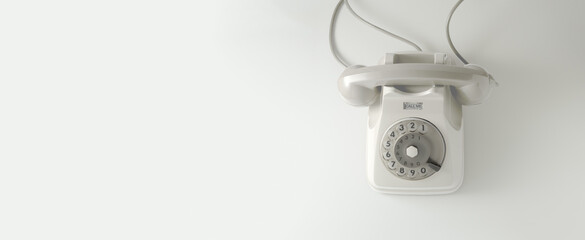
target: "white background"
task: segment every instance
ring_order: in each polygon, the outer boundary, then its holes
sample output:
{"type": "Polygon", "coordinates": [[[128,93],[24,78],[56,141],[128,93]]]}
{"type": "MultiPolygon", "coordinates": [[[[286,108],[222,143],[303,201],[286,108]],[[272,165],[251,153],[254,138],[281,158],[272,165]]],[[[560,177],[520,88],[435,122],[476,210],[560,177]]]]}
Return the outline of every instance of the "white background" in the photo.
{"type": "MultiPolygon", "coordinates": [[[[455,44],[469,61],[487,67],[501,84],[483,105],[465,108],[465,182],[458,192],[450,195],[423,197],[382,195],[371,190],[366,181],[365,152],[367,109],[347,106],[337,92],[336,81],[343,68],[332,58],[327,41],[328,23],[336,1],[285,0],[223,1],[3,1],[0,5],[0,239],[506,239],[584,239],[585,211],[585,140],[585,80],[585,2],[576,0],[557,1],[537,0],[470,0],[463,3],[452,20],[452,34],[455,44]]],[[[367,19],[415,41],[428,51],[449,52],[444,33],[445,19],[455,0],[414,0],[408,1],[354,0],[355,10],[367,19]]],[[[338,26],[338,43],[342,53],[353,64],[373,64],[386,52],[412,49],[359,23],[343,9],[338,26]]]]}

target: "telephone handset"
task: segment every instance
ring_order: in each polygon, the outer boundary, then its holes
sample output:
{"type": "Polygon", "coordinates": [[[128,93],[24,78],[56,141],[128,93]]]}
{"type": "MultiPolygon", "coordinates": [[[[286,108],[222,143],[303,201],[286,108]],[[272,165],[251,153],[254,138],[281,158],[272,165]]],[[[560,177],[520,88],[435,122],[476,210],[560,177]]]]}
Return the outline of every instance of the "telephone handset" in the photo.
{"type": "Polygon", "coordinates": [[[455,66],[445,53],[434,53],[412,52],[410,53],[389,53],[381,60],[381,64],[377,66],[365,67],[357,65],[348,67],[342,74],[339,83],[339,90],[344,98],[349,104],[359,106],[370,105],[380,93],[376,87],[390,85],[398,86],[405,85],[415,85],[420,86],[437,85],[450,86],[456,89],[454,92],[456,98],[463,105],[469,105],[478,104],[488,96],[490,89],[490,84],[494,83],[493,79],[489,73],[478,65],[467,64],[466,66],[455,66]]]}
{"type": "Polygon", "coordinates": [[[463,178],[463,132],[462,105],[478,104],[487,98],[495,82],[489,73],[479,66],[475,65],[458,66],[444,53],[407,52],[386,54],[379,65],[367,67],[357,66],[348,67],[342,74],[338,81],[338,88],[343,98],[351,105],[369,106],[367,156],[367,166],[369,183],[376,190],[387,193],[402,194],[442,194],[456,191],[461,185],[463,178]]]}

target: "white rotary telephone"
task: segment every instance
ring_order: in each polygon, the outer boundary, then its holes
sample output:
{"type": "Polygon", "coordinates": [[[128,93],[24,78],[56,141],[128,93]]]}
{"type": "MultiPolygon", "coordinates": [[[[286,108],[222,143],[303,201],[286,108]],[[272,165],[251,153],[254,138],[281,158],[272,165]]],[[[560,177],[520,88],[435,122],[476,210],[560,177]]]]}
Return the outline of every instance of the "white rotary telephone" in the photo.
{"type": "MultiPolygon", "coordinates": [[[[495,82],[490,74],[480,66],[470,64],[452,47],[455,53],[464,64],[458,64],[445,54],[441,53],[415,52],[389,53],[382,58],[379,65],[366,67],[362,66],[350,66],[341,75],[338,81],[338,88],[343,98],[353,106],[369,106],[367,138],[367,168],[369,184],[376,190],[384,193],[421,195],[434,194],[444,194],[456,191],[462,184],[464,169],[464,143],[462,105],[478,104],[487,98],[495,82]]],[[[372,25],[356,14],[346,0],[341,0],[333,14],[330,36],[333,36],[333,29],[340,7],[344,3],[354,15],[368,24],[372,25]]],[[[447,34],[451,16],[457,7],[464,0],[460,0],[452,10],[447,23],[447,34]]],[[[382,29],[386,33],[405,41],[419,49],[415,44],[382,29]]],[[[339,57],[331,41],[333,53],[342,64],[346,65],[339,57]]],[[[449,45],[452,45],[448,34],[449,45]]]]}

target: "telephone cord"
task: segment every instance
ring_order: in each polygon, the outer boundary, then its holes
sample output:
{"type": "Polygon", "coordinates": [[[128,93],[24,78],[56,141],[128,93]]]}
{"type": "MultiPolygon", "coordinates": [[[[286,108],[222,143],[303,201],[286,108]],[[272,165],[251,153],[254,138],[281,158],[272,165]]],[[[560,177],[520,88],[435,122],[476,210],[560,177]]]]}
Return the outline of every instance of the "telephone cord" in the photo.
{"type": "MultiPolygon", "coordinates": [[[[329,43],[331,52],[339,63],[346,67],[350,66],[341,56],[336,46],[334,37],[335,35],[335,27],[337,22],[337,18],[343,5],[347,7],[350,13],[359,20],[364,23],[375,29],[407,44],[413,47],[418,51],[423,51],[418,45],[411,41],[386,30],[364,19],[354,11],[350,4],[348,0],[340,0],[336,6],[332,15],[330,23],[329,34],[329,43]]],[[[467,60],[459,53],[453,44],[450,35],[450,23],[452,16],[457,8],[464,0],[459,0],[451,10],[449,14],[446,26],[446,33],[448,42],[451,49],[454,53],[464,64],[468,64],[467,60]]]]}

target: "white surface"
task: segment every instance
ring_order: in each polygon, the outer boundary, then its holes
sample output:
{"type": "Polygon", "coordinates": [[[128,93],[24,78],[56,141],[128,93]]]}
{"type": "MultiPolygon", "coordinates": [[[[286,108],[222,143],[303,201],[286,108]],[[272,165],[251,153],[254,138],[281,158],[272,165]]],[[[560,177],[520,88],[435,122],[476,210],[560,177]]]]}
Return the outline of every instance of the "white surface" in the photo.
{"type": "MultiPolygon", "coordinates": [[[[366,109],[347,106],[337,92],[336,79],[343,70],[328,52],[327,31],[330,15],[337,1],[281,0],[232,1],[4,1],[0,8],[0,239],[401,239],[585,239],[585,183],[583,148],[585,113],[585,58],[585,1],[466,0],[454,15],[451,26],[453,41],[468,61],[487,67],[500,84],[486,104],[465,108],[465,180],[459,191],[452,195],[428,197],[385,196],[369,189],[365,174],[366,109]]],[[[444,31],[445,18],[455,1],[412,0],[408,1],[365,0],[352,2],[358,14],[417,42],[423,49],[448,52],[444,31]]],[[[411,49],[360,24],[344,11],[339,22],[340,49],[353,63],[374,64],[385,51],[411,49]]]]}

